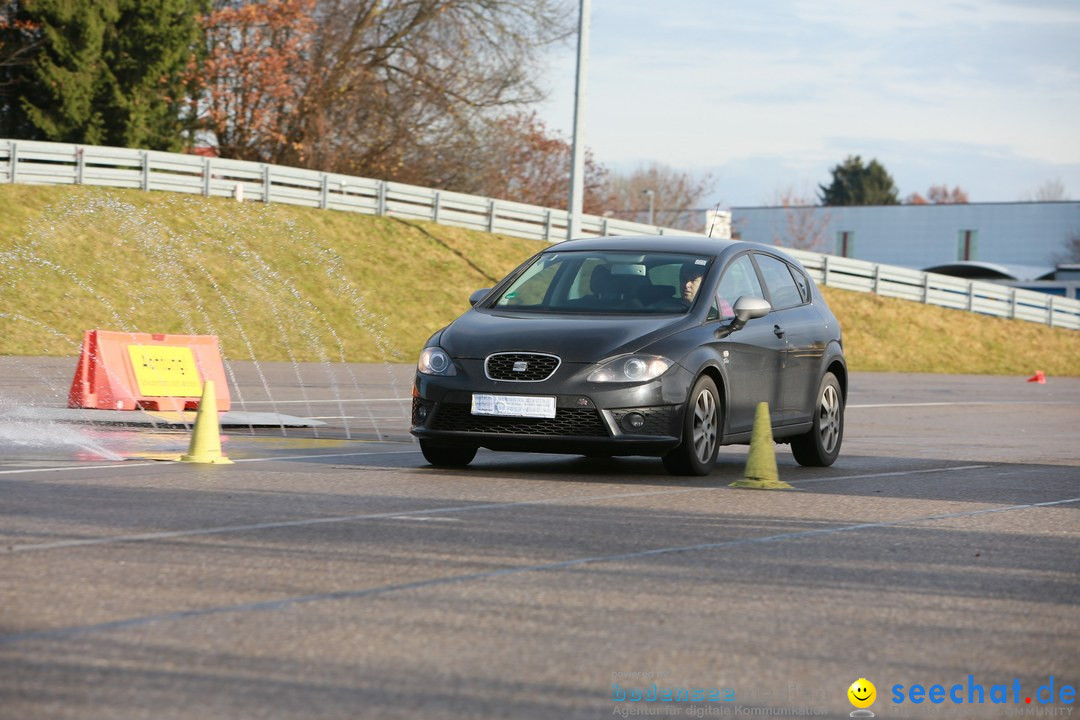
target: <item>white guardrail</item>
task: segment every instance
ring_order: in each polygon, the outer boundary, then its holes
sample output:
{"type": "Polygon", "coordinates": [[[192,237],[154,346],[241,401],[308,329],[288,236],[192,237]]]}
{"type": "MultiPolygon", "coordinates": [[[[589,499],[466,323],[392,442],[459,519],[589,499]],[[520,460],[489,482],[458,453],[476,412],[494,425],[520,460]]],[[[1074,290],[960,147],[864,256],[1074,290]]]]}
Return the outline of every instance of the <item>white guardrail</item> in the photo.
{"type": "MultiPolygon", "coordinates": [[[[77,184],[198,194],[208,197],[227,197],[267,203],[279,203],[427,221],[531,239],[555,242],[566,238],[569,216],[566,211],[385,181],[261,163],[134,149],[0,139],[0,182],[35,184],[77,184]]],[[[787,250],[800,260],[819,284],[1060,327],[1080,330],[1080,300],[982,282],[799,250],[787,250]]],[[[640,235],[705,236],[688,231],[586,215],[582,217],[579,236],[640,235]]]]}

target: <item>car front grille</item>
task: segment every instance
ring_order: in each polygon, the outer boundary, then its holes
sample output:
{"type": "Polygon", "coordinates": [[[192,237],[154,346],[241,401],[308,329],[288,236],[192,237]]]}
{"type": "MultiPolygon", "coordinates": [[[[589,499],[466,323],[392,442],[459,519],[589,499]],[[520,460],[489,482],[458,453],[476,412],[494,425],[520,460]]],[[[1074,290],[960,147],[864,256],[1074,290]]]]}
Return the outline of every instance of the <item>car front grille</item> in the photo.
{"type": "Polygon", "coordinates": [[[558,356],[535,353],[497,353],[489,356],[485,362],[485,373],[489,379],[503,381],[536,382],[548,379],[561,364],[561,360],[558,356]]]}
{"type": "Polygon", "coordinates": [[[558,408],[555,418],[522,418],[472,415],[470,405],[451,403],[442,403],[433,422],[432,429],[446,431],[548,436],[608,437],[608,431],[595,408],[558,408]]]}

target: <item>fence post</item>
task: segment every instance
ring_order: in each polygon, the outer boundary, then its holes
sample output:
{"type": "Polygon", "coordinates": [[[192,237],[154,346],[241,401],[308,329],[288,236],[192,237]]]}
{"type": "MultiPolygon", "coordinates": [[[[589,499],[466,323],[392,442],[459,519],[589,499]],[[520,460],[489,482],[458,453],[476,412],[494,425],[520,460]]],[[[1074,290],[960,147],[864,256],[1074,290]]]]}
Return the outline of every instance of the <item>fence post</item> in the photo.
{"type": "Polygon", "coordinates": [[[327,173],[320,173],[320,177],[321,181],[320,186],[320,209],[326,210],[328,206],[328,189],[329,181],[327,173]]]}
{"type": "Polygon", "coordinates": [[[16,183],[17,151],[18,146],[16,141],[9,141],[9,165],[10,169],[9,174],[9,183],[16,183]]]}
{"type": "Polygon", "coordinates": [[[829,256],[825,254],[822,258],[822,285],[827,286],[829,285],[829,256]]]}
{"type": "Polygon", "coordinates": [[[203,197],[210,197],[211,193],[211,179],[212,175],[211,168],[211,159],[208,157],[203,159],[203,197]]]}
{"type": "Polygon", "coordinates": [[[610,236],[609,229],[609,218],[605,217],[602,222],[602,236],[610,236]]]}
{"type": "Polygon", "coordinates": [[[1052,295],[1050,295],[1047,307],[1048,319],[1048,323],[1049,327],[1054,328],[1054,299],[1056,298],[1052,295]]]}
{"type": "Polygon", "coordinates": [[[968,286],[967,311],[973,311],[973,304],[975,291],[974,286],[974,281],[969,281],[968,286]]]}
{"type": "Polygon", "coordinates": [[[84,183],[84,169],[85,165],[84,156],[84,148],[80,147],[76,147],[76,183],[80,185],[84,183]]]}
{"type": "Polygon", "coordinates": [[[142,172],[141,185],[143,191],[149,191],[149,156],[147,151],[140,151],[142,165],[141,172],[142,172]]]}
{"type": "Polygon", "coordinates": [[[929,273],[924,273],[923,292],[923,297],[922,302],[925,304],[929,303],[930,282],[929,273]]]}
{"type": "Polygon", "coordinates": [[[433,197],[432,217],[432,221],[439,224],[439,220],[441,205],[441,192],[436,190],[433,197]]]}
{"type": "Polygon", "coordinates": [[[1014,286],[1011,291],[1011,301],[1010,316],[1009,314],[1010,319],[1016,319],[1017,315],[1017,290],[1014,286]]]}
{"type": "Polygon", "coordinates": [[[544,240],[550,242],[551,238],[552,226],[552,212],[549,208],[545,214],[545,221],[544,240]]]}
{"type": "Polygon", "coordinates": [[[379,181],[377,196],[377,204],[376,211],[377,215],[382,216],[386,214],[386,201],[387,185],[386,181],[379,181]]]}
{"type": "Polygon", "coordinates": [[[489,199],[488,223],[487,232],[492,233],[494,232],[496,212],[496,199],[489,199]]]}
{"type": "Polygon", "coordinates": [[[270,166],[265,164],[263,166],[263,199],[264,204],[268,204],[271,202],[270,197],[271,187],[270,166]]]}
{"type": "Polygon", "coordinates": [[[879,294],[880,283],[881,275],[881,268],[880,264],[875,264],[874,268],[873,283],[873,294],[879,294]]]}

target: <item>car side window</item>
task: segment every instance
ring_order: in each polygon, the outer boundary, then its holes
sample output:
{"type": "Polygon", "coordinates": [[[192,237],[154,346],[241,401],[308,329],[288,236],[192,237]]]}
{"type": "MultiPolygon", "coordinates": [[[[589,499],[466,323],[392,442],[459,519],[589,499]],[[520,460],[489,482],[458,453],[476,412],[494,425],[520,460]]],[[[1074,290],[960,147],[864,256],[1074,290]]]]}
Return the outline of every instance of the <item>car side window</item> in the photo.
{"type": "Polygon", "coordinates": [[[769,300],[775,310],[779,310],[798,306],[804,302],[802,294],[794,279],[787,263],[768,255],[756,254],[756,259],[769,292],[769,300]]]}
{"type": "Polygon", "coordinates": [[[761,288],[758,277],[748,254],[744,254],[732,261],[724,271],[717,289],[715,307],[717,315],[720,319],[734,318],[734,304],[741,296],[751,296],[764,299],[765,295],[761,288]]]}
{"type": "Polygon", "coordinates": [[[812,297],[810,286],[810,282],[806,275],[799,269],[795,267],[789,266],[791,272],[799,289],[803,302],[810,302],[812,297]]]}

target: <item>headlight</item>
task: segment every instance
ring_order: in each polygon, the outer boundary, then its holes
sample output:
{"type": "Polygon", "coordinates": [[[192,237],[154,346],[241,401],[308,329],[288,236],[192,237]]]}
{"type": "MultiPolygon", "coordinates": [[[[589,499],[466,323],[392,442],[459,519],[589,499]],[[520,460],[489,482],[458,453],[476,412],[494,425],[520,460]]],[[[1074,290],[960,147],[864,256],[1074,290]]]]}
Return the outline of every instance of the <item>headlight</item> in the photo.
{"type": "Polygon", "coordinates": [[[652,380],[666,372],[674,364],[669,360],[661,356],[641,355],[631,355],[617,358],[604,363],[591,373],[586,380],[590,382],[642,382],[652,380]]]}
{"type": "Polygon", "coordinates": [[[450,357],[445,351],[438,347],[427,347],[422,350],[419,358],[417,369],[419,373],[430,375],[447,376],[452,376],[456,375],[456,369],[450,357]]]}

